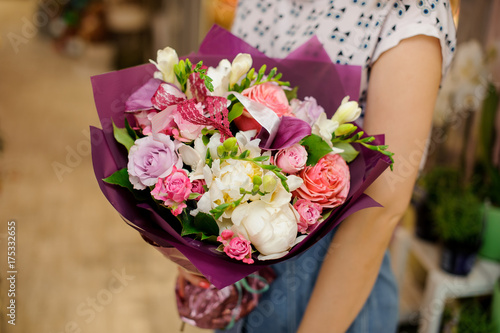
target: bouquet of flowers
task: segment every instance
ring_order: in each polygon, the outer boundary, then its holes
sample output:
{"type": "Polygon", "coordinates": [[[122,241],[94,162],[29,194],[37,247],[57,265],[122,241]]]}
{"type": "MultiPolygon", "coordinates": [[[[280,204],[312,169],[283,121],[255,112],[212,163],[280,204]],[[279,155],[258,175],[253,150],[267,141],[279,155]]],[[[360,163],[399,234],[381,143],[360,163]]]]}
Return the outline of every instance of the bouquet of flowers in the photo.
{"type": "Polygon", "coordinates": [[[220,28],[213,28],[197,52],[180,61],[174,49],[168,48],[159,51],[157,61],[150,64],[92,78],[96,103],[103,129],[92,128],[93,157],[94,169],[102,191],[127,222],[141,233],[143,237],[166,254],[173,246],[218,288],[225,287],[261,268],[303,252],[349,215],[360,209],[378,204],[362,193],[392,161],[391,154],[378,138],[368,136],[354,123],[361,111],[356,101],[349,101],[346,91],[357,97],[358,68],[342,68],[331,63],[318,41],[314,39],[284,60],[269,58],[220,28]],[[301,81],[307,86],[303,95],[301,81]],[[313,70],[316,78],[310,84],[313,70]]]}

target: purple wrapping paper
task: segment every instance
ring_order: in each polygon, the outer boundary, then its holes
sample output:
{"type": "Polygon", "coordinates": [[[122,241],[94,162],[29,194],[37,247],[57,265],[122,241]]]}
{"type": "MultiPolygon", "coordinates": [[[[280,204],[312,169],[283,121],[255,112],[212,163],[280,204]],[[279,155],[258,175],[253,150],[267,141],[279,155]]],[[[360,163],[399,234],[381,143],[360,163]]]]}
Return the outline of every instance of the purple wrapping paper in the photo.
{"type": "MultiPolygon", "coordinates": [[[[174,215],[165,220],[149,204],[139,204],[127,189],[105,183],[102,179],[127,165],[127,150],[116,142],[113,136],[111,119],[120,127],[124,127],[125,102],[132,93],[151,79],[156,68],[151,64],[139,66],[91,77],[96,107],[103,130],[91,126],[92,157],[95,176],[104,195],[130,226],[136,229],[145,237],[160,247],[174,247],[187,257],[200,272],[219,290],[266,266],[288,259],[305,251],[347,217],[355,212],[364,208],[379,206],[375,201],[362,192],[390,165],[389,158],[381,154],[361,147],[361,154],[349,166],[351,174],[351,188],[345,204],[335,209],[328,219],[324,222],[302,242],[294,247],[287,256],[276,260],[260,261],[254,257],[255,263],[250,265],[230,258],[224,254],[215,251],[215,246],[185,237],[181,237],[178,232],[180,225],[174,215]]],[[[253,67],[259,68],[263,64],[267,64],[268,68],[277,67],[279,72],[283,72],[283,80],[290,81],[291,86],[299,86],[299,98],[312,95],[331,117],[345,95],[350,95],[352,100],[357,100],[361,73],[359,67],[333,64],[317,39],[313,38],[284,59],[269,58],[243,41],[221,28],[215,26],[207,35],[198,52],[188,56],[193,63],[203,59],[205,65],[216,66],[221,59],[226,58],[230,60],[240,52],[250,53],[255,61],[253,67]]],[[[383,142],[383,138],[378,137],[379,144],[383,142]]]]}

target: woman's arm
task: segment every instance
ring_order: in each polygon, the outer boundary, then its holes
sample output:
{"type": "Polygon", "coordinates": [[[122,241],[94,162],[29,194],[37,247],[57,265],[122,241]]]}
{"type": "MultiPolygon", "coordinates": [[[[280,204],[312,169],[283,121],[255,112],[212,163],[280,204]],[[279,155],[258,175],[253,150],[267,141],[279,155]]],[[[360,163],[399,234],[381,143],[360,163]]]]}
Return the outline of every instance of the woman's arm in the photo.
{"type": "Polygon", "coordinates": [[[439,41],[435,38],[421,35],[403,40],[395,47],[382,54],[373,66],[369,83],[365,122],[363,127],[369,135],[384,133],[390,151],[395,152],[394,172],[386,171],[366,192],[385,207],[360,210],[341,224],[331,244],[329,252],[323,264],[315,287],[300,327],[299,332],[345,332],[358,314],[370,293],[377,277],[382,260],[394,230],[409,202],[425,145],[430,129],[433,110],[440,82],[442,61],[439,41]]]}

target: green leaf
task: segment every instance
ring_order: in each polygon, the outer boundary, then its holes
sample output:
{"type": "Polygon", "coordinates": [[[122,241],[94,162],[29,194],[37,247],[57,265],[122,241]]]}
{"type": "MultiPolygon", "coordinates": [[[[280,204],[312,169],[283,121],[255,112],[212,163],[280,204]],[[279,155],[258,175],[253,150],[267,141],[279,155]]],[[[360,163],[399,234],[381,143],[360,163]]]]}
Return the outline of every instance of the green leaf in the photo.
{"type": "Polygon", "coordinates": [[[127,119],[125,117],[125,127],[129,135],[134,141],[138,139],[139,137],[135,131],[132,128],[129,123],[127,119]]]}
{"type": "Polygon", "coordinates": [[[288,100],[289,101],[290,101],[295,98],[297,98],[297,94],[298,88],[296,85],[292,90],[284,90],[286,96],[288,100]]]}
{"type": "Polygon", "coordinates": [[[308,158],[306,164],[310,166],[311,165],[315,165],[322,157],[331,152],[332,152],[332,148],[322,138],[315,134],[311,134],[303,139],[301,143],[305,148],[308,154],[308,158]]]}
{"type": "Polygon", "coordinates": [[[354,148],[350,143],[341,142],[335,143],[332,145],[336,148],[342,149],[345,151],[344,152],[338,154],[348,163],[349,163],[355,159],[358,155],[360,153],[356,150],[354,148]]]}
{"type": "Polygon", "coordinates": [[[181,236],[191,235],[195,235],[203,240],[212,238],[213,236],[217,237],[219,233],[219,228],[215,220],[211,215],[201,212],[197,214],[194,218],[187,213],[183,211],[181,219],[183,227],[181,234],[181,236]]]}
{"type": "Polygon", "coordinates": [[[128,189],[133,194],[136,199],[143,201],[150,199],[151,197],[149,192],[144,190],[138,190],[134,189],[129,179],[129,175],[126,167],[119,170],[114,173],[108,177],[103,179],[104,182],[114,185],[117,185],[128,189]]]}
{"type": "Polygon", "coordinates": [[[269,160],[269,156],[259,156],[254,158],[253,157],[253,161],[258,162],[266,161],[269,160]]]}
{"type": "Polygon", "coordinates": [[[127,152],[133,146],[135,141],[129,134],[126,128],[119,128],[113,123],[113,133],[116,140],[121,144],[127,148],[127,152]]]}
{"type": "Polygon", "coordinates": [[[129,176],[128,172],[126,167],[124,168],[119,170],[114,173],[108,177],[103,179],[106,183],[117,185],[127,188],[131,190],[133,189],[133,185],[130,183],[129,176]]]}
{"type": "Polygon", "coordinates": [[[200,195],[200,193],[194,192],[193,192],[189,195],[188,200],[193,200],[199,197],[200,195]]]}
{"type": "Polygon", "coordinates": [[[244,107],[239,101],[232,106],[231,110],[228,115],[228,119],[230,123],[231,122],[236,118],[242,115],[244,107]]]}

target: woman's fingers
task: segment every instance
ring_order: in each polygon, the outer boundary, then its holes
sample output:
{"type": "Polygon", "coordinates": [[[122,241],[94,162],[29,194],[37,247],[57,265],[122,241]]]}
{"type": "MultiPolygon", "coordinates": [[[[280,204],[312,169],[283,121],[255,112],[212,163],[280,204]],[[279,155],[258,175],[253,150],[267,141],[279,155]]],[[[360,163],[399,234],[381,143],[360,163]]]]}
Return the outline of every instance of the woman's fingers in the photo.
{"type": "Polygon", "coordinates": [[[194,285],[202,288],[207,289],[210,287],[210,282],[202,276],[196,275],[189,273],[184,269],[182,267],[178,267],[178,273],[179,271],[178,279],[179,289],[179,293],[181,297],[184,297],[184,290],[186,282],[187,281],[194,285]]]}

